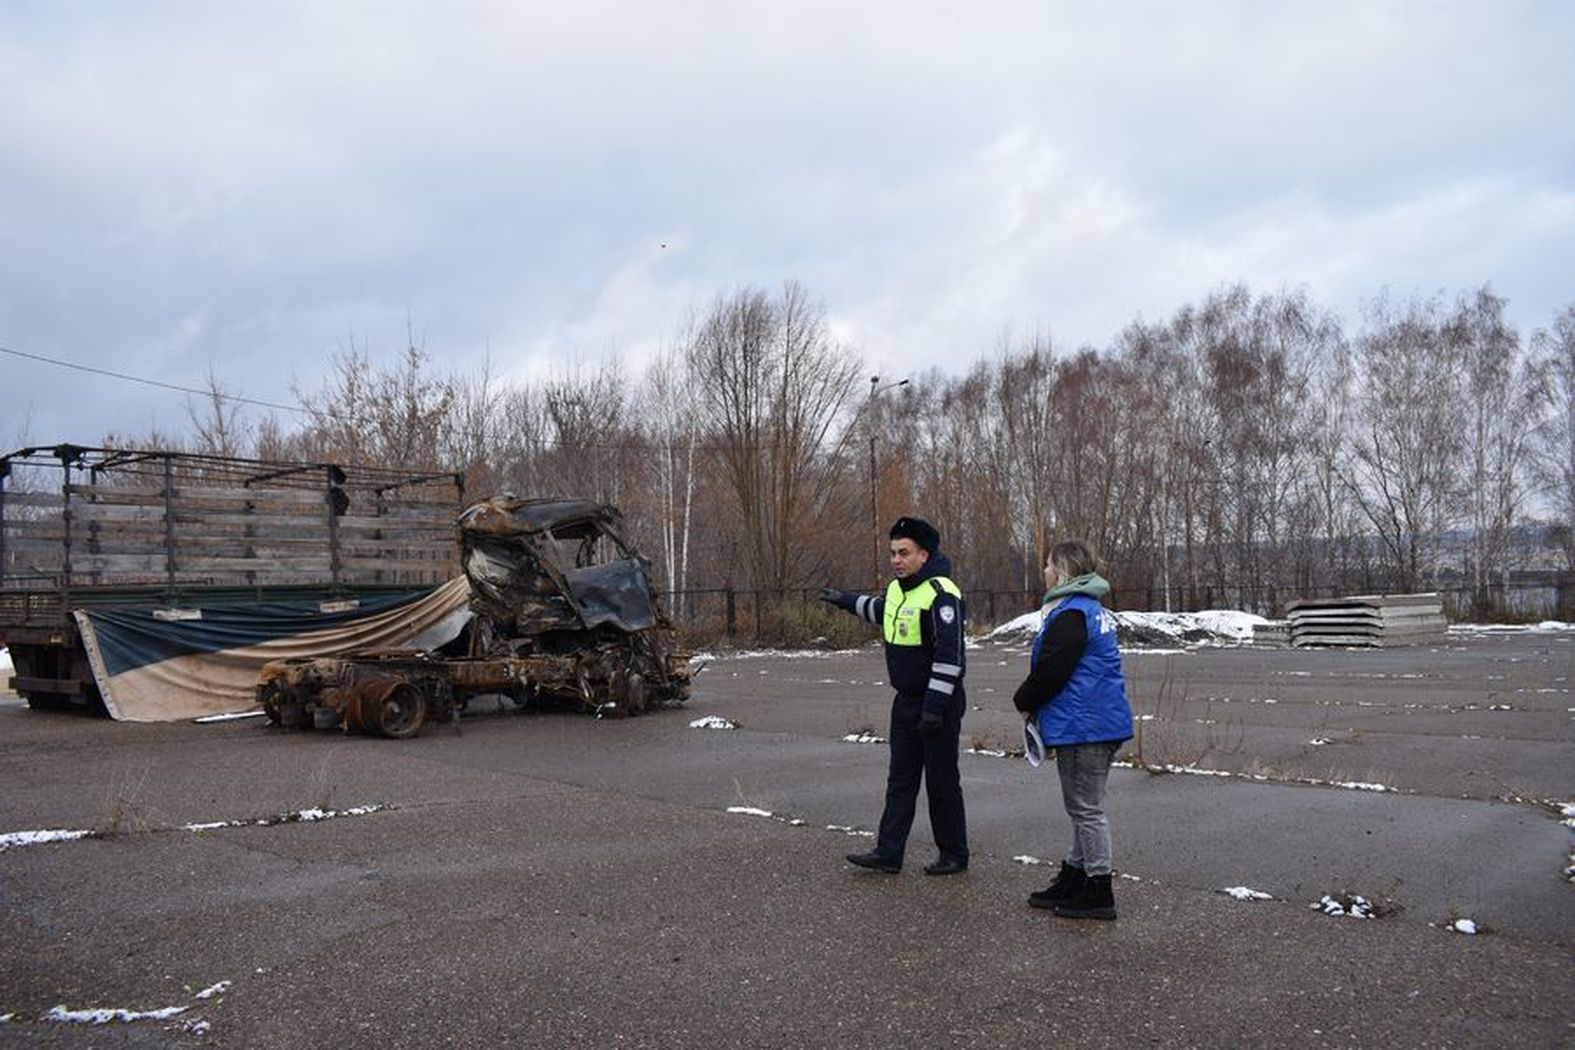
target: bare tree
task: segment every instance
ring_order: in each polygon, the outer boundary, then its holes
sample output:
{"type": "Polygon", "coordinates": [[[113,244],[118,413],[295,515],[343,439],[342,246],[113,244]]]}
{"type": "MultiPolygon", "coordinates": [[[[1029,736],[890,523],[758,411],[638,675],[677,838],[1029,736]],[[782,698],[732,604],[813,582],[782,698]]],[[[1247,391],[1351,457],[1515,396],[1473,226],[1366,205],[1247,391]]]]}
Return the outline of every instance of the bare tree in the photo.
{"type": "MultiPolygon", "coordinates": [[[[671,349],[659,355],[647,370],[642,416],[648,439],[656,450],[655,475],[660,511],[662,563],[666,568],[668,591],[678,593],[687,589],[694,498],[697,487],[695,465],[700,432],[693,415],[691,383],[681,352],[671,349]]],[[[674,600],[675,616],[685,612],[681,598],[674,600]]]]}
{"type": "Polygon", "coordinates": [[[546,454],[552,445],[551,428],[540,387],[528,385],[508,387],[500,394],[498,423],[489,453],[489,461],[500,490],[523,496],[538,494],[543,488],[546,454]]]}
{"type": "Polygon", "coordinates": [[[357,347],[352,333],[348,348],[332,358],[332,375],[317,393],[305,393],[297,385],[295,394],[309,417],[305,443],[313,457],[375,463],[411,469],[432,470],[444,469],[442,441],[456,393],[450,381],[431,378],[424,374],[428,356],[412,335],[396,369],[376,370],[365,347],[357,347]]]}
{"type": "Polygon", "coordinates": [[[789,281],[776,301],[757,290],[746,290],[719,299],[698,326],[687,349],[688,366],[696,379],[697,406],[717,449],[721,470],[736,503],[751,580],[761,587],[783,588],[819,569],[794,558],[794,538],[813,525],[808,518],[831,427],[852,394],[859,364],[854,356],[830,337],[822,310],[798,284],[789,281]]]}
{"type": "Polygon", "coordinates": [[[1535,439],[1534,478],[1552,511],[1562,542],[1566,568],[1575,571],[1575,305],[1568,305],[1556,316],[1551,328],[1537,330],[1532,339],[1541,403],[1535,439]]]}
{"type": "Polygon", "coordinates": [[[241,456],[249,451],[249,429],[241,420],[241,403],[235,400],[221,382],[214,367],[210,364],[206,377],[206,393],[201,403],[201,411],[187,398],[187,414],[197,434],[196,451],[219,456],[241,456]]]}
{"type": "Polygon", "coordinates": [[[1450,325],[1451,333],[1460,344],[1464,367],[1462,380],[1469,413],[1465,428],[1466,484],[1464,499],[1471,531],[1471,574],[1475,607],[1482,613],[1491,609],[1489,584],[1498,574],[1507,574],[1510,532],[1520,517],[1529,485],[1533,438],[1539,419],[1539,378],[1534,367],[1524,358],[1519,337],[1504,318],[1505,301],[1485,286],[1471,295],[1460,295],[1450,325]]]}
{"type": "Polygon", "coordinates": [[[1397,310],[1382,298],[1370,306],[1367,326],[1356,344],[1359,386],[1349,479],[1351,490],[1387,553],[1396,584],[1404,590],[1418,590],[1428,570],[1435,569],[1440,541],[1456,500],[1461,445],[1458,412],[1461,357],[1459,343],[1441,322],[1439,302],[1413,300],[1397,310]]]}
{"type": "Polygon", "coordinates": [[[590,369],[575,363],[548,380],[542,388],[542,407],[551,429],[552,451],[548,458],[557,470],[557,486],[560,491],[622,506],[637,483],[643,457],[634,454],[641,439],[630,423],[630,390],[616,359],[609,359],[590,369]]]}
{"type": "Polygon", "coordinates": [[[496,447],[503,424],[503,408],[505,392],[494,373],[490,350],[479,372],[472,377],[451,380],[452,401],[439,438],[442,460],[465,473],[467,490],[491,493],[498,487],[496,468],[496,447]]]}
{"type": "Polygon", "coordinates": [[[1024,559],[1034,565],[1043,565],[1056,525],[1053,495],[1057,481],[1052,469],[1055,459],[1054,446],[1071,436],[1058,427],[1054,389],[1056,375],[1051,342],[1045,338],[1036,338],[1018,354],[1009,355],[1002,361],[995,383],[1004,439],[1012,454],[998,457],[1014,511],[1010,516],[1013,537],[1030,556],[1024,559]]]}

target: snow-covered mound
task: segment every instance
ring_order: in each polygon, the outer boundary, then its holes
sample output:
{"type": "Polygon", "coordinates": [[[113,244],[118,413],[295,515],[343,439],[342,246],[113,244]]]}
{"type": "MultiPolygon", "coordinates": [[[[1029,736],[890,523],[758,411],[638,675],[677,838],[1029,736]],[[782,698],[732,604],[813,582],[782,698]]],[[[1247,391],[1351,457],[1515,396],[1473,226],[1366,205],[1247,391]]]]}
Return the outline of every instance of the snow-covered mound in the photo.
{"type": "MultiPolygon", "coordinates": [[[[1272,622],[1256,615],[1232,610],[1207,610],[1195,613],[1180,613],[1121,611],[1115,613],[1120,644],[1126,647],[1168,647],[1251,642],[1256,628],[1272,622]]],[[[1041,625],[1041,611],[1035,610],[1015,618],[992,631],[989,638],[999,640],[1031,639],[1041,625]]]]}

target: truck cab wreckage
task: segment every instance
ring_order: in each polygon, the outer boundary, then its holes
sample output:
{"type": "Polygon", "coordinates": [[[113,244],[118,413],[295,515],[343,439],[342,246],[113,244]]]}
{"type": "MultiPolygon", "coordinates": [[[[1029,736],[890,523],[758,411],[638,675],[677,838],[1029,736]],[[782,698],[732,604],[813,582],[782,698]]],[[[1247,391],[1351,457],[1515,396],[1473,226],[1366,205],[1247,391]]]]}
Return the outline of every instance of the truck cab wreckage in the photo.
{"type": "Polygon", "coordinates": [[[334,656],[285,659],[264,665],[256,695],[270,721],[283,726],[354,729],[400,739],[414,735],[431,719],[453,719],[475,697],[500,695],[523,707],[573,705],[601,716],[637,714],[651,707],[683,703],[689,690],[689,654],[676,647],[673,628],[650,583],[647,562],[625,541],[620,513],[609,505],[578,499],[524,499],[503,495],[469,505],[456,522],[462,567],[470,589],[468,621],[455,639],[435,649],[367,650],[334,656]]]}

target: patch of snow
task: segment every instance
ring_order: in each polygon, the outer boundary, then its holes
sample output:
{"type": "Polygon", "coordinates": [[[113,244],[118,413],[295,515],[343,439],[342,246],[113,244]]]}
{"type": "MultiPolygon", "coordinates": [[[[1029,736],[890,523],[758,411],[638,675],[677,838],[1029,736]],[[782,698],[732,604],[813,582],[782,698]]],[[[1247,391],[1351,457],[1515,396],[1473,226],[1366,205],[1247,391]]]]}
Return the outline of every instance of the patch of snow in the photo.
{"type": "Polygon", "coordinates": [[[210,1023],[205,1020],[187,1020],[182,1022],[180,1029],[186,1032],[197,1035],[202,1035],[207,1033],[210,1028],[210,1023]]]}
{"type": "Polygon", "coordinates": [[[746,806],[730,806],[726,808],[727,813],[765,818],[794,827],[804,827],[807,822],[801,818],[780,815],[758,807],[746,806]]]}
{"type": "Polygon", "coordinates": [[[726,718],[715,715],[709,715],[694,720],[689,723],[689,727],[695,729],[733,730],[737,728],[736,724],[726,718]]]}
{"type": "Polygon", "coordinates": [[[48,829],[45,830],[22,831],[0,834],[0,852],[13,847],[34,845],[55,842],[76,840],[92,836],[93,832],[88,830],[48,829]]]}
{"type": "Polygon", "coordinates": [[[1313,909],[1322,911],[1328,915],[1366,919],[1374,917],[1371,903],[1360,895],[1352,895],[1343,899],[1326,894],[1309,906],[1313,909]]]}
{"type": "Polygon", "coordinates": [[[232,982],[228,980],[223,980],[194,994],[194,998],[201,1000],[205,1000],[222,993],[232,986],[232,982]]]}
{"type": "Polygon", "coordinates": [[[1048,862],[1031,855],[1019,855],[1012,858],[1014,862],[1025,865],[1042,865],[1048,862]]]}
{"type": "Polygon", "coordinates": [[[382,804],[368,804],[340,810],[326,810],[314,807],[273,816],[241,820],[189,823],[181,826],[183,831],[201,831],[237,827],[271,826],[288,823],[310,823],[342,817],[357,816],[378,812],[385,808],[382,804]]]}
{"type": "Polygon", "coordinates": [[[858,733],[856,734],[848,734],[841,738],[845,742],[864,744],[879,744],[887,742],[885,738],[869,733],[858,733]]]}
{"type": "Polygon", "coordinates": [[[225,722],[229,721],[261,717],[266,714],[262,709],[223,713],[195,718],[193,722],[201,724],[225,722]]]}
{"type": "Polygon", "coordinates": [[[1196,623],[1212,633],[1240,640],[1251,640],[1257,627],[1271,623],[1267,618],[1246,612],[1231,610],[1206,610],[1190,614],[1196,623]]]}
{"type": "Polygon", "coordinates": [[[1037,633],[1042,623],[1042,610],[1034,610],[1014,618],[1002,624],[989,633],[987,637],[993,639],[1024,634],[1037,633]]]}
{"type": "Polygon", "coordinates": [[[875,837],[875,832],[871,830],[860,829],[852,826],[834,825],[827,825],[825,830],[836,831],[852,836],[865,837],[875,837]]]}
{"type": "Polygon", "coordinates": [[[1447,629],[1448,633],[1478,634],[1493,633],[1555,633],[1575,630],[1575,624],[1550,620],[1532,624],[1460,624],[1450,625],[1447,629]]]}
{"type": "Polygon", "coordinates": [[[1220,891],[1238,900],[1271,900],[1275,898],[1270,894],[1244,886],[1225,887],[1220,891]]]}
{"type": "Polygon", "coordinates": [[[977,748],[968,748],[963,750],[965,753],[995,758],[1003,758],[1008,757],[1008,752],[1004,750],[985,749],[977,748]]]}
{"type": "Polygon", "coordinates": [[[1470,935],[1476,935],[1479,931],[1477,924],[1472,920],[1468,918],[1458,918],[1448,927],[1455,932],[1470,935]]]}
{"type": "MultiPolygon", "coordinates": [[[[805,649],[799,650],[766,649],[738,650],[703,654],[706,660],[739,660],[756,658],[809,659],[825,659],[841,655],[858,654],[860,649],[828,650],[805,649]]],[[[702,654],[696,654],[691,660],[700,659],[702,654]]]]}
{"type": "Polygon", "coordinates": [[[1333,742],[1330,738],[1316,737],[1307,742],[1311,746],[1324,746],[1333,742]]]}
{"type": "Polygon", "coordinates": [[[1182,766],[1170,764],[1141,765],[1131,761],[1112,761],[1112,768],[1137,769],[1153,773],[1168,773],[1243,779],[1255,782],[1274,782],[1349,789],[1379,793],[1384,792],[1400,793],[1400,789],[1382,784],[1359,782],[1338,782],[1306,777],[1281,776],[1272,778],[1261,774],[1238,773],[1225,770],[1208,769],[1194,766],[1182,766]]]}
{"type": "Polygon", "coordinates": [[[133,1011],[116,1008],[69,1010],[62,1004],[54,1007],[43,1016],[43,1020],[68,1023],[82,1023],[98,1025],[114,1022],[133,1022],[145,1020],[164,1020],[187,1011],[187,1006],[174,1006],[148,1011],[133,1011]]]}

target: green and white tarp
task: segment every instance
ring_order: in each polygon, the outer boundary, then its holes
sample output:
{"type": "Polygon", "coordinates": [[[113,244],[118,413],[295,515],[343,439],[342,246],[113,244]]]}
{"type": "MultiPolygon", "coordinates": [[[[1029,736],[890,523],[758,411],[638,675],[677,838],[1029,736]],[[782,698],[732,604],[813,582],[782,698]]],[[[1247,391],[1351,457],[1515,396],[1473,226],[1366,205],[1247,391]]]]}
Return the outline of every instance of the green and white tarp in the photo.
{"type": "Polygon", "coordinates": [[[277,659],[334,655],[361,649],[430,649],[456,639],[470,618],[468,581],[461,576],[433,589],[368,596],[333,602],[293,601],[155,609],[146,607],[94,608],[73,611],[98,688],[111,717],[141,722],[173,721],[256,709],[255,690],[262,665],[277,659]]]}

